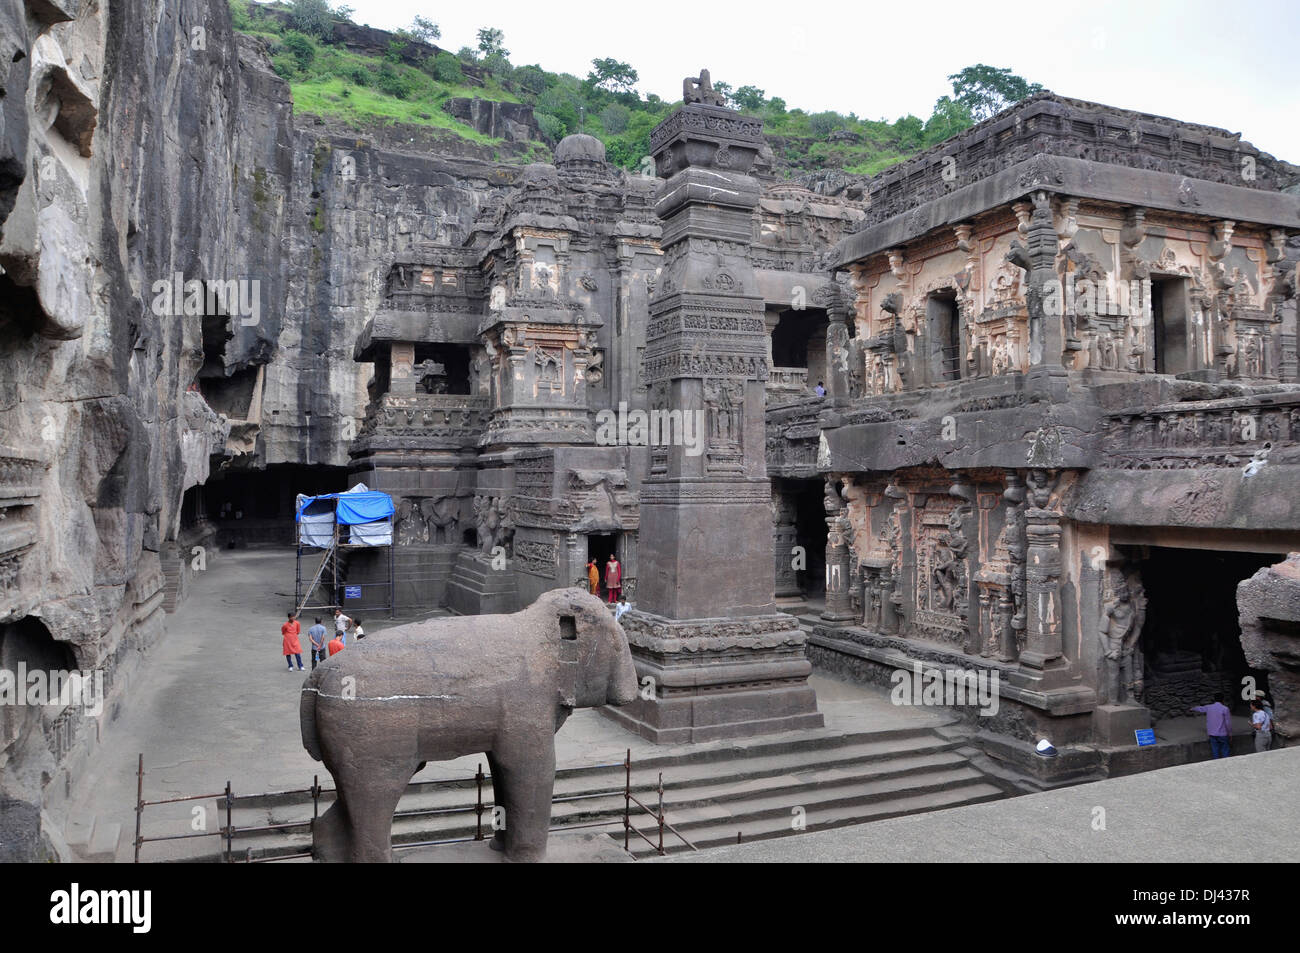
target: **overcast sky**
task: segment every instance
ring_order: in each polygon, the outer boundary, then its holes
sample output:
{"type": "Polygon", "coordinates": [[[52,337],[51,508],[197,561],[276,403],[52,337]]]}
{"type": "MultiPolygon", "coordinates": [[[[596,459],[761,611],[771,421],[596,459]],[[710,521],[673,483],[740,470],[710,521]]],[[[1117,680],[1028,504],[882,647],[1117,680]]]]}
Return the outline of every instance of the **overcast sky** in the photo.
{"type": "Polygon", "coordinates": [[[476,47],[476,30],[486,25],[503,29],[511,61],[586,76],[592,57],[612,57],[630,64],[640,73],[639,91],[678,100],[682,77],[708,67],[714,80],[756,86],[807,112],[831,109],[865,118],[893,120],[909,112],[926,119],[938,97],[951,91],[946,76],[976,62],[1007,68],[1060,94],[1226,128],[1278,157],[1300,164],[1300,1],[1284,0],[1154,2],[1150,0],[1093,0],[1089,3],[992,3],[916,0],[853,3],[690,0],[683,2],[535,2],[430,3],[425,0],[348,0],[357,21],[388,30],[407,25],[419,13],[440,24],[444,48],[476,47]]]}

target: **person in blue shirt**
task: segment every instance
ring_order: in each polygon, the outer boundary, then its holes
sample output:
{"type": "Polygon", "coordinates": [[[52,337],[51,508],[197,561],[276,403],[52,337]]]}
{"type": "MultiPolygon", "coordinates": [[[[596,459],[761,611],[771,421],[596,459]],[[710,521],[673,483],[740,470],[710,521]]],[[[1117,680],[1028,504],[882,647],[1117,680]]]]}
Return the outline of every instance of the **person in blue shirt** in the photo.
{"type": "Polygon", "coordinates": [[[308,634],[311,646],[311,660],[313,670],[317,665],[319,661],[324,661],[326,657],[326,642],[327,630],[320,617],[316,617],[314,625],[308,630],[308,634]]]}

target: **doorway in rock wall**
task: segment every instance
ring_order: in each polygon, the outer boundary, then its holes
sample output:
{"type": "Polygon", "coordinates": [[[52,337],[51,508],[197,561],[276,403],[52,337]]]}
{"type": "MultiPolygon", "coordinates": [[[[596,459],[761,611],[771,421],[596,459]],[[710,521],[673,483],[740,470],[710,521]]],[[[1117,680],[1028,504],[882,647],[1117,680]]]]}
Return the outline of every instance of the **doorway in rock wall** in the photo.
{"type": "Polygon", "coordinates": [[[798,583],[806,600],[814,601],[825,598],[825,550],[828,534],[824,504],[824,482],[820,480],[789,480],[786,493],[795,505],[796,545],[800,547],[807,566],[803,569],[796,568],[798,583]]]}
{"type": "Polygon", "coordinates": [[[1277,554],[1154,547],[1136,547],[1134,551],[1147,601],[1146,616],[1139,643],[1144,663],[1142,700],[1156,718],[1184,717],[1191,706],[1208,704],[1216,691],[1223,691],[1235,714],[1246,714],[1249,706],[1241,699],[1243,677],[1252,675],[1258,688],[1267,691],[1267,673],[1248,667],[1241,644],[1236,601],[1236,585],[1262,568],[1277,563],[1277,554]]]}
{"type": "Polygon", "coordinates": [[[614,554],[622,564],[623,559],[621,548],[621,533],[601,533],[599,534],[588,534],[587,539],[588,560],[595,560],[600,577],[600,581],[597,594],[603,599],[608,599],[608,592],[605,584],[606,568],[609,557],[614,554]]]}

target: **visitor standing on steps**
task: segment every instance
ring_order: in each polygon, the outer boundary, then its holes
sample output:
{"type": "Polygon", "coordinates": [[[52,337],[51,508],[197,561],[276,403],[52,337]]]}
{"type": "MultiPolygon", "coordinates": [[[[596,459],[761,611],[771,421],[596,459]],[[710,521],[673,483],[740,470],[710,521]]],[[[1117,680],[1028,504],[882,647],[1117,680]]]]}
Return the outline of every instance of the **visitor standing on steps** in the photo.
{"type": "Polygon", "coordinates": [[[303,671],[304,667],[301,656],[301,647],[299,639],[300,625],[294,613],[291,609],[287,614],[287,621],[281,626],[282,640],[282,651],[286,658],[289,672],[294,671],[293,662],[296,658],[298,671],[303,671]]]}
{"type": "Polygon", "coordinates": [[[615,555],[611,554],[606,564],[605,577],[605,586],[609,594],[608,602],[612,604],[620,598],[622,586],[621,577],[621,565],[615,555]]]}
{"type": "Polygon", "coordinates": [[[1224,696],[1221,692],[1215,694],[1213,704],[1193,707],[1192,711],[1206,714],[1206,727],[1213,759],[1230,757],[1230,710],[1223,704],[1224,696]]]}
{"type": "Polygon", "coordinates": [[[599,569],[593,556],[589,561],[587,565],[587,573],[589,593],[593,595],[598,594],[600,579],[599,569]]]}
{"type": "Polygon", "coordinates": [[[308,631],[309,640],[311,645],[312,666],[313,670],[318,663],[326,658],[326,642],[327,630],[320,617],[315,617],[315,623],[308,631]]]}

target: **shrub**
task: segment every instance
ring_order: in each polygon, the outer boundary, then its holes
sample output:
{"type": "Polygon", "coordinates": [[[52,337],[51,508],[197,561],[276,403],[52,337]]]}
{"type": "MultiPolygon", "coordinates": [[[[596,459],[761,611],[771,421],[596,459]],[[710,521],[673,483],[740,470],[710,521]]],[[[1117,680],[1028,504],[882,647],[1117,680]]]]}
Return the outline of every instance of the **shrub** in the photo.
{"type": "Polygon", "coordinates": [[[316,47],[306,35],[296,31],[289,31],[284,37],[281,44],[282,49],[293,57],[299,70],[305,71],[311,66],[316,54],[316,47]]]}
{"type": "Polygon", "coordinates": [[[622,104],[614,103],[606,107],[600,114],[600,119],[605,132],[610,135],[617,135],[627,130],[631,117],[631,110],[622,104]]]}
{"type": "Polygon", "coordinates": [[[844,127],[845,122],[842,116],[833,112],[821,112],[808,117],[809,126],[815,136],[824,138],[832,132],[844,127]]]}
{"type": "Polygon", "coordinates": [[[451,85],[461,85],[464,81],[464,75],[460,61],[456,56],[445,51],[439,53],[433,58],[432,75],[440,82],[451,85]]]}
{"type": "Polygon", "coordinates": [[[548,113],[534,113],[534,117],[541,132],[548,142],[555,143],[565,136],[566,129],[565,124],[557,117],[548,113]]]}
{"type": "Polygon", "coordinates": [[[400,99],[407,99],[411,93],[411,87],[408,81],[389,63],[385,62],[381,65],[377,75],[376,85],[382,92],[400,99]]]}

